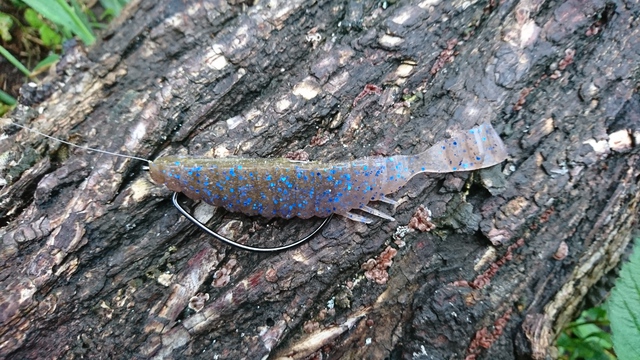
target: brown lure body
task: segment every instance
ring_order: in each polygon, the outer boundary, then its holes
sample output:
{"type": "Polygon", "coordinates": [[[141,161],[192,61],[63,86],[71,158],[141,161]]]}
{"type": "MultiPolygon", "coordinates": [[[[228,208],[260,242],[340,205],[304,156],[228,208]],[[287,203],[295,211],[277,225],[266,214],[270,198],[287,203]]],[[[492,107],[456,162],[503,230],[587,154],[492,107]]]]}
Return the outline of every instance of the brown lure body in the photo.
{"type": "Polygon", "coordinates": [[[426,151],[416,155],[404,155],[389,157],[372,157],[343,162],[300,162],[282,158],[270,159],[228,158],[222,159],[175,157],[171,156],[158,158],[149,167],[151,177],[156,183],[165,185],[171,190],[182,193],[195,200],[202,200],[215,206],[221,206],[230,211],[270,218],[274,217],[293,218],[326,217],[333,213],[349,217],[354,220],[369,223],[372,219],[349,212],[355,208],[389,220],[394,218],[366,205],[371,201],[395,202],[385,196],[396,191],[417,174],[425,172],[437,173],[475,170],[492,166],[503,162],[507,156],[507,151],[502,141],[490,124],[483,124],[475,128],[454,133],[451,138],[440,141],[426,151]]]}

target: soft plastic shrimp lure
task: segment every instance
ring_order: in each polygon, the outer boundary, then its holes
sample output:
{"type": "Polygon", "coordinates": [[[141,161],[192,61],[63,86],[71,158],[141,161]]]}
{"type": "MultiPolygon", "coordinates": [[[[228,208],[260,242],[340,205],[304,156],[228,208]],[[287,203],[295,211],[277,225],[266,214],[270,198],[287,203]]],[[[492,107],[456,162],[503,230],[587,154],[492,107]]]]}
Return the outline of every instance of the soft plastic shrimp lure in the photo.
{"type": "MultiPolygon", "coordinates": [[[[238,158],[194,158],[169,156],[158,158],[154,161],[133,157],[148,162],[151,177],[155,183],[164,185],[174,192],[173,203],[182,214],[205,231],[225,243],[251,251],[279,251],[293,247],[311,238],[327,223],[333,214],[338,214],[359,222],[372,223],[373,219],[351,212],[356,209],[394,222],[394,217],[368,206],[370,201],[380,201],[392,204],[397,202],[385,196],[396,191],[403,186],[414,176],[420,173],[441,173],[476,170],[496,165],[507,159],[507,151],[501,139],[490,124],[485,123],[469,130],[454,132],[450,138],[440,141],[424,152],[416,155],[403,155],[388,157],[371,157],[345,162],[303,162],[280,158],[264,159],[238,158]],[[293,218],[327,217],[325,221],[313,232],[295,243],[275,248],[256,248],[237,243],[214,232],[185,211],[176,199],[179,192],[194,200],[199,200],[235,212],[266,217],[293,218]]],[[[121,156],[127,156],[79,146],[86,149],[121,156]]]]}

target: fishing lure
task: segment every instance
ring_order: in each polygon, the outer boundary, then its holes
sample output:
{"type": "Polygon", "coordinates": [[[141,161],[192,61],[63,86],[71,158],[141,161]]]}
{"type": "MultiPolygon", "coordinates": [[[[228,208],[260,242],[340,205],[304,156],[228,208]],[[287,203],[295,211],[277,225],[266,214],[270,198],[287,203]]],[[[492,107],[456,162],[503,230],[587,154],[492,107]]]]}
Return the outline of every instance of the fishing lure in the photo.
{"type": "MultiPolygon", "coordinates": [[[[351,212],[356,209],[387,220],[394,221],[392,216],[368,206],[369,202],[380,201],[392,204],[397,202],[385,196],[397,191],[418,173],[442,173],[477,170],[499,164],[507,158],[507,151],[500,137],[488,122],[471,129],[454,132],[450,138],[440,141],[422,153],[415,155],[401,155],[389,157],[369,157],[351,161],[332,162],[298,161],[281,158],[263,159],[241,158],[198,158],[167,156],[151,161],[142,158],[130,157],[149,162],[150,176],[156,184],[163,185],[174,192],[173,203],[180,212],[202,229],[225,243],[251,251],[278,251],[290,248],[307,240],[318,232],[329,220],[334,213],[358,222],[371,223],[371,218],[351,212]],[[239,244],[214,232],[194,218],[178,203],[177,193],[182,193],[194,200],[199,200],[235,212],[266,217],[299,218],[321,217],[326,219],[314,232],[295,243],[276,248],[257,248],[239,244]]],[[[121,156],[127,156],[79,146],[86,149],[121,156]]]]}
{"type": "Polygon", "coordinates": [[[403,155],[388,157],[371,157],[344,162],[295,161],[283,158],[265,159],[237,158],[194,158],[167,156],[159,158],[149,164],[150,174],[155,183],[164,185],[172,191],[184,193],[189,198],[202,201],[235,212],[266,217],[293,218],[327,217],[335,213],[359,222],[372,223],[372,219],[350,211],[358,209],[375,216],[393,221],[393,217],[368,206],[368,202],[379,201],[396,204],[385,195],[396,192],[418,173],[439,173],[475,170],[495,165],[504,161],[507,155],[504,144],[491,125],[486,123],[472,129],[456,132],[448,139],[440,141],[424,152],[416,155],[403,155]]]}

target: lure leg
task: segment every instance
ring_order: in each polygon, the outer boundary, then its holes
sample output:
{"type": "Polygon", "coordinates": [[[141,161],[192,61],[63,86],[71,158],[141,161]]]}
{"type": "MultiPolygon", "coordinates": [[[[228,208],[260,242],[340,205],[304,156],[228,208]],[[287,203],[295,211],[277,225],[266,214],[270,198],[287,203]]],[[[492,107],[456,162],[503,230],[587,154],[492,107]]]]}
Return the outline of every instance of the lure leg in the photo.
{"type": "Polygon", "coordinates": [[[366,212],[384,219],[391,221],[396,221],[394,218],[389,215],[374,208],[372,208],[368,206],[364,206],[360,208],[360,209],[366,212]]]}
{"type": "Polygon", "coordinates": [[[346,212],[346,213],[340,215],[344,216],[354,221],[369,224],[373,222],[373,220],[369,218],[356,214],[350,212],[346,212]]]}
{"type": "Polygon", "coordinates": [[[383,197],[377,200],[388,204],[394,205],[394,206],[398,204],[398,202],[390,198],[385,197],[387,196],[381,196],[383,197]]]}
{"type": "Polygon", "coordinates": [[[291,244],[278,247],[268,248],[264,248],[254,247],[238,243],[221,235],[210,229],[186,211],[178,202],[178,193],[174,192],[172,199],[174,205],[180,213],[206,233],[214,237],[225,244],[249,251],[256,252],[277,252],[293,248],[309,240],[314,236],[322,229],[326,226],[333,216],[333,213],[328,217],[314,230],[309,234],[301,239],[291,244]]]}

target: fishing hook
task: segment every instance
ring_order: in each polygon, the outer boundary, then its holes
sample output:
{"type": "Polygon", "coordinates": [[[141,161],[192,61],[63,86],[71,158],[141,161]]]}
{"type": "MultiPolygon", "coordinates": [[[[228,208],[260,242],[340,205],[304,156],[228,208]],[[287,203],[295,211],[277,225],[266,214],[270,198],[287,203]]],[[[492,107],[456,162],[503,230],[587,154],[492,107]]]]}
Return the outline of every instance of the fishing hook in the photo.
{"type": "Polygon", "coordinates": [[[209,228],[186,211],[178,201],[178,193],[174,191],[172,198],[173,204],[181,214],[203,231],[220,241],[226,244],[246,251],[267,253],[270,252],[278,252],[290,249],[300,245],[309,240],[327,225],[333,216],[333,213],[328,217],[314,230],[312,232],[301,239],[293,243],[277,247],[266,248],[260,247],[255,247],[242,244],[221,235],[217,233],[209,228]]]}

